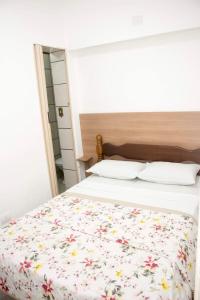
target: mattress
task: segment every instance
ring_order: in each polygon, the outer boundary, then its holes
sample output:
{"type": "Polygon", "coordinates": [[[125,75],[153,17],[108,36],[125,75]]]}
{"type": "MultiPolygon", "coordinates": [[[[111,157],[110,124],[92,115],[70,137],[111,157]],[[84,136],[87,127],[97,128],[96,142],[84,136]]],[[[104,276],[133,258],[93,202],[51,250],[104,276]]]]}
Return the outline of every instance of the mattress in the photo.
{"type": "Polygon", "coordinates": [[[194,287],[195,256],[197,225],[194,217],[198,208],[199,178],[195,186],[189,187],[162,186],[143,182],[138,180],[128,181],[102,178],[95,176],[91,176],[74,187],[27,214],[23,217],[12,221],[0,229],[0,290],[16,299],[23,300],[27,299],[38,300],[44,299],[51,300],[128,300],[132,299],[141,300],[155,300],[159,299],[168,300],[191,300],[194,287]],[[191,204],[186,204],[187,200],[191,204]]]}
{"type": "Polygon", "coordinates": [[[139,179],[131,180],[122,180],[102,177],[95,175],[91,175],[67,191],[72,192],[93,196],[99,196],[112,199],[118,200],[123,202],[138,203],[136,204],[146,205],[159,208],[164,208],[173,210],[177,210],[190,215],[197,220],[198,218],[198,212],[200,192],[200,176],[197,176],[196,183],[190,186],[172,185],[161,184],[153,183],[145,181],[139,179]]]}

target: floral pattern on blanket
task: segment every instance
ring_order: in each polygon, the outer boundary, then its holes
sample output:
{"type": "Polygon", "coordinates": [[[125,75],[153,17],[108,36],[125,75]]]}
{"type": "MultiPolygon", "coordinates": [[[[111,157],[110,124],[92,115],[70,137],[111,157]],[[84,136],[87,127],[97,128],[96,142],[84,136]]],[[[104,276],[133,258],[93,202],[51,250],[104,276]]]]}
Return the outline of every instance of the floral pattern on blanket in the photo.
{"type": "Polygon", "coordinates": [[[192,290],[194,286],[194,273],[196,238],[197,226],[191,217],[178,214],[120,205],[78,197],[64,193],[17,220],[11,221],[9,225],[0,230],[0,290],[20,300],[30,299],[35,300],[43,299],[50,300],[128,300],[133,299],[154,300],[158,299],[169,300],[192,299],[192,290]]]}

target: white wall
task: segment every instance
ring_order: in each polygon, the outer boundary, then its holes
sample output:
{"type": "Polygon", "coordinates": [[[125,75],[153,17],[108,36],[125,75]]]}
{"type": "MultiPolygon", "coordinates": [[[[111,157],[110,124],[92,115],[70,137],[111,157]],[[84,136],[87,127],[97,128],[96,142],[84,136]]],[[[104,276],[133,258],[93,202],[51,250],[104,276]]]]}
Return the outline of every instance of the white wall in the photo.
{"type": "MultiPolygon", "coordinates": [[[[200,69],[200,29],[159,35],[135,40],[79,50],[71,52],[71,65],[72,83],[78,83],[78,90],[74,85],[73,92],[74,114],[83,113],[113,112],[140,111],[181,111],[200,110],[200,91],[199,87],[200,69]]],[[[80,133],[78,118],[76,123],[77,145],[79,154],[83,153],[79,137],[80,133]]]]}
{"type": "Polygon", "coordinates": [[[178,30],[192,28],[200,26],[200,0],[83,0],[69,0],[65,2],[65,9],[63,11],[63,21],[65,25],[66,37],[67,43],[70,49],[90,46],[124,40],[130,39],[143,36],[151,35],[178,30]]]}
{"type": "Polygon", "coordinates": [[[0,66],[0,80],[1,84],[0,93],[1,104],[0,115],[0,134],[1,138],[0,157],[0,216],[8,211],[12,215],[20,215],[41,203],[47,200],[51,197],[50,186],[48,175],[41,121],[39,101],[34,60],[33,43],[60,47],[64,47],[64,38],[63,27],[61,23],[59,14],[56,14],[57,5],[56,1],[43,1],[39,0],[29,1],[25,0],[21,1],[8,1],[0,1],[0,34],[1,38],[0,55],[1,59],[0,66]]]}

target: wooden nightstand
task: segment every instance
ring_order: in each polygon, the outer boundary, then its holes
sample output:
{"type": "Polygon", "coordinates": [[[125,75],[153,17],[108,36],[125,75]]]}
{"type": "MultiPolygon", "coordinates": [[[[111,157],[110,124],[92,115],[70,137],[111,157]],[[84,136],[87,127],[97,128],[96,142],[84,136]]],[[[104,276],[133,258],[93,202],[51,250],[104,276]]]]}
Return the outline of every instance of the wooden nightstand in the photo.
{"type": "MultiPolygon", "coordinates": [[[[77,160],[84,165],[85,170],[89,169],[91,165],[93,158],[90,156],[83,156],[77,159],[77,160]]],[[[87,177],[91,175],[91,173],[89,173],[85,172],[85,176],[87,177]]]]}

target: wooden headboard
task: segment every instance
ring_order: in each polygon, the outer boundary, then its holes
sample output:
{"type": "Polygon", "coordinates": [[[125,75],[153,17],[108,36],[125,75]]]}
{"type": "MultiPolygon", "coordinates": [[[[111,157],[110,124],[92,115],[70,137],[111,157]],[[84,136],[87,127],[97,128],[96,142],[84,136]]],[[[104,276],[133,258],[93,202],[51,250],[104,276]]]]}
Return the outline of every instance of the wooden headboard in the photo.
{"type": "MultiPolygon", "coordinates": [[[[185,158],[186,150],[192,150],[200,148],[200,112],[139,112],[133,113],[110,113],[88,114],[80,114],[80,120],[83,150],[84,155],[91,156],[96,160],[96,135],[100,134],[102,135],[104,144],[112,144],[112,150],[116,146],[127,144],[140,144],[145,151],[145,157],[149,151],[157,157],[163,153],[163,146],[173,146],[181,151],[177,153],[184,153],[185,160],[191,160],[191,154],[199,157],[199,152],[193,151],[187,151],[187,159],[185,158]],[[156,145],[157,150],[153,149],[151,145],[156,145]]],[[[137,145],[133,145],[136,152],[137,145]]],[[[168,147],[164,147],[166,151],[168,147]]],[[[137,151],[141,151],[140,147],[137,151]]],[[[117,149],[121,151],[120,148],[117,149]]]]}
{"type": "Polygon", "coordinates": [[[101,135],[96,135],[96,154],[98,161],[102,160],[106,157],[108,158],[116,155],[121,157],[117,159],[123,158],[131,160],[142,161],[157,161],[178,162],[182,162],[186,161],[191,162],[200,163],[200,148],[194,149],[195,150],[190,150],[175,146],[156,145],[134,144],[128,143],[120,145],[114,145],[110,143],[103,143],[103,139],[101,135]]]}

